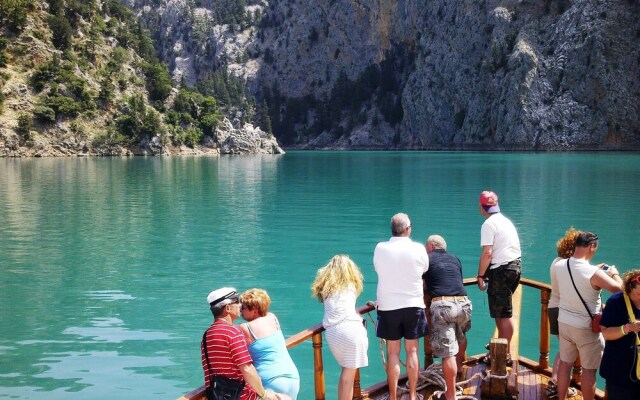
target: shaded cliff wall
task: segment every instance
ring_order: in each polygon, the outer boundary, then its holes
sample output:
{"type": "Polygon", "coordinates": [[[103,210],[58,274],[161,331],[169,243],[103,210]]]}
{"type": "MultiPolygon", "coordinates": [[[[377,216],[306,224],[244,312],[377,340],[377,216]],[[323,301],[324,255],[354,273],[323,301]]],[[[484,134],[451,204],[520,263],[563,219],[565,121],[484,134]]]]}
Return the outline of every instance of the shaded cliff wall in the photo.
{"type": "MultiPolygon", "coordinates": [[[[243,23],[216,24],[215,6],[224,0],[202,0],[195,11],[179,11],[191,4],[185,0],[166,0],[174,11],[155,18],[160,27],[178,23],[181,28],[163,36],[163,47],[176,76],[204,76],[202,69],[224,67],[244,80],[260,102],[268,89],[282,96],[269,104],[276,137],[287,137],[290,145],[311,148],[374,148],[553,149],[640,149],[640,46],[635,44],[640,40],[640,0],[427,0],[270,0],[246,0],[246,8],[255,18],[243,23]],[[335,96],[344,96],[345,90],[336,90],[343,75],[350,80],[346,93],[362,97],[347,107],[335,96]],[[393,120],[384,106],[397,101],[401,108],[400,122],[393,120]],[[206,26],[204,42],[192,40],[197,27],[206,26]],[[373,68],[378,74],[373,81],[366,78],[373,68]],[[174,22],[170,15],[191,15],[174,22]],[[371,85],[362,96],[363,82],[371,85]],[[332,123],[318,124],[322,117],[332,123]]],[[[148,7],[151,0],[136,0],[138,5],[146,3],[148,17],[164,7],[148,7]]]]}

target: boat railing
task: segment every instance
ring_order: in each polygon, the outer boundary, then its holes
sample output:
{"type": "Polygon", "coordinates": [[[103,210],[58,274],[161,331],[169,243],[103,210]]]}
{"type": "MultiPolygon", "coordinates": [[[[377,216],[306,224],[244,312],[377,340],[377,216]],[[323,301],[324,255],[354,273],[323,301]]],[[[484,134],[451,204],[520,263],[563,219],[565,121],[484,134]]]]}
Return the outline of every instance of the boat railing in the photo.
{"type": "MultiPolygon", "coordinates": [[[[551,370],[549,366],[550,336],[549,324],[547,316],[547,311],[551,293],[551,285],[526,278],[521,278],[520,285],[538,290],[540,294],[539,335],[539,355],[537,361],[529,359],[518,354],[517,362],[535,372],[551,377],[551,370]]],[[[287,348],[291,348],[301,344],[311,339],[314,359],[314,387],[316,400],[325,400],[326,395],[325,380],[322,351],[323,343],[322,334],[324,330],[322,324],[318,323],[286,339],[287,348]]],[[[357,372],[354,384],[354,399],[367,398],[369,393],[379,390],[385,385],[384,381],[365,390],[361,389],[359,372],[357,372]]],[[[201,386],[177,400],[198,400],[205,399],[205,387],[201,386]]],[[[424,348],[425,356],[425,367],[433,363],[433,355],[426,337],[424,348]]],[[[574,366],[572,379],[579,388],[581,379],[581,368],[578,360],[574,366]]],[[[357,309],[360,314],[365,315],[375,310],[375,305],[370,302],[357,309]]],[[[465,286],[476,285],[476,278],[469,278],[464,280],[465,286]]],[[[601,398],[605,395],[599,388],[596,394],[601,398]]],[[[428,296],[424,299],[429,302],[428,296]]],[[[530,310],[526,314],[531,315],[530,310]]]]}

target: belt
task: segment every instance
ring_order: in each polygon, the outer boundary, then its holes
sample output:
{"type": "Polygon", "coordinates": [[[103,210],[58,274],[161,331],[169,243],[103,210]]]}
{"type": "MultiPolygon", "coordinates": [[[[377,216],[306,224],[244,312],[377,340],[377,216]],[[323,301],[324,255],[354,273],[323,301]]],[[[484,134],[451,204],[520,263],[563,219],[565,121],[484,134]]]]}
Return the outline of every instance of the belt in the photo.
{"type": "Polygon", "coordinates": [[[438,301],[442,300],[449,301],[456,301],[454,302],[463,301],[468,301],[468,297],[466,296],[440,296],[432,298],[432,301],[438,301]]]}

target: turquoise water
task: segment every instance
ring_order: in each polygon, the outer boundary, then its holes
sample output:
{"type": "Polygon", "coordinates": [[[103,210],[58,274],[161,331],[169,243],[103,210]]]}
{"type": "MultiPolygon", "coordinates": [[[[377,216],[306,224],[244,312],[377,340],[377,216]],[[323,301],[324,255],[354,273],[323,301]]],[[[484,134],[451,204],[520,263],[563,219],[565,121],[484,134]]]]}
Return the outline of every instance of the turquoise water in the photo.
{"type": "MultiPolygon", "coordinates": [[[[118,399],[175,398],[203,383],[199,357],[199,339],[211,320],[205,298],[210,290],[223,286],[267,288],[273,299],[272,309],[280,318],[287,336],[322,320],[322,306],[310,297],[309,286],[317,269],[336,253],[347,253],[359,264],[367,280],[359,304],[375,299],[376,278],[371,261],[374,244],[389,237],[389,218],[397,211],[407,212],[412,220],[414,239],[422,242],[432,232],[446,237],[450,251],[461,257],[466,277],[475,276],[479,251],[479,228],[483,220],[477,209],[477,196],[483,188],[498,191],[503,212],[517,224],[523,246],[523,276],[548,282],[548,267],[555,254],[555,242],[570,225],[599,233],[602,242],[595,261],[616,264],[622,271],[639,266],[634,258],[640,233],[640,155],[635,153],[540,153],[372,152],[291,152],[282,156],[257,156],[55,159],[0,159],[0,398],[29,399],[118,399]]],[[[479,354],[493,330],[484,295],[470,287],[474,308],[469,354],[479,354]]],[[[520,353],[537,360],[539,299],[526,290],[520,353]]],[[[291,350],[302,376],[301,400],[313,398],[312,344],[306,343],[291,350]]],[[[370,325],[370,366],[361,371],[363,387],[384,379],[378,345],[370,325]]],[[[328,399],[334,399],[338,370],[326,346],[325,364],[328,399]]]]}

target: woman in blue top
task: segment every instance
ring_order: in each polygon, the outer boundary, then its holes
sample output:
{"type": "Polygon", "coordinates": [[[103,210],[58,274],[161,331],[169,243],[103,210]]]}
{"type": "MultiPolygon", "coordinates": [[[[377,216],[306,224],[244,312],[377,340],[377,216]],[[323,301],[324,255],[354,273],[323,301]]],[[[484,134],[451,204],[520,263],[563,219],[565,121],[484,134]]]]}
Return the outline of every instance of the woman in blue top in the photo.
{"type": "Polygon", "coordinates": [[[242,318],[249,322],[240,325],[240,328],[244,333],[252,359],[264,387],[278,393],[283,393],[289,396],[292,400],[296,400],[300,385],[299,374],[297,369],[287,350],[284,337],[277,318],[273,313],[268,312],[271,301],[266,291],[254,288],[244,292],[240,297],[242,318]]]}

